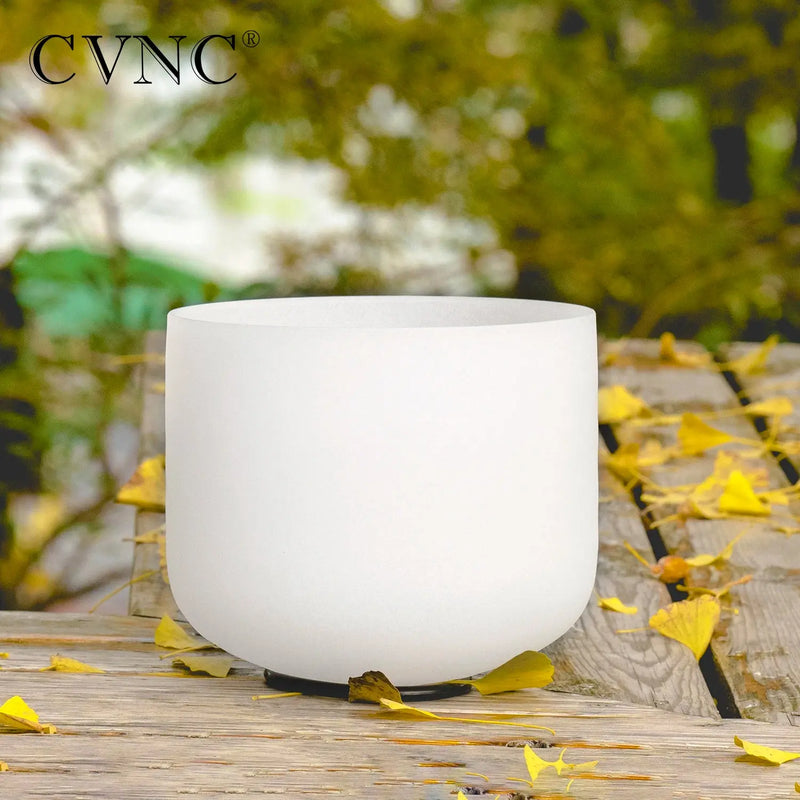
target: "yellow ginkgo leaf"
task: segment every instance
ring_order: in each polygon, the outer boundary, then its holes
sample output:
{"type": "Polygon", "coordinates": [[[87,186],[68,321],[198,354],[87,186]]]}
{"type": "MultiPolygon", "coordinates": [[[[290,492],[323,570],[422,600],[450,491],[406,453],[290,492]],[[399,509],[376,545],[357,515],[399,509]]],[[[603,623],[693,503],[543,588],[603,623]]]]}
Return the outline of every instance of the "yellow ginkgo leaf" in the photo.
{"type": "Polygon", "coordinates": [[[54,725],[40,723],[38,716],[34,710],[28,706],[20,696],[13,696],[0,706],[0,728],[8,728],[19,731],[30,732],[30,731],[47,734],[57,733],[54,725]]]}
{"type": "Polygon", "coordinates": [[[8,771],[9,767],[7,763],[3,761],[0,761],[0,772],[8,771]]]}
{"type": "Polygon", "coordinates": [[[555,730],[549,727],[502,720],[441,716],[403,703],[381,698],[380,703],[384,711],[401,718],[423,720],[431,719],[443,721],[518,727],[547,731],[555,735],[555,730]]]}
{"type": "Polygon", "coordinates": [[[5,659],[9,658],[9,653],[5,652],[1,652],[0,655],[0,659],[5,659]]]}
{"type": "Polygon", "coordinates": [[[728,594],[733,587],[748,583],[753,577],[750,573],[736,580],[730,581],[719,587],[714,588],[699,586],[687,586],[680,584],[676,587],[680,590],[684,591],[691,596],[704,595],[711,595],[717,598],[721,598],[728,594]]]}
{"type": "Polygon", "coordinates": [[[193,673],[204,673],[214,677],[223,678],[227,676],[232,666],[234,659],[232,656],[225,654],[206,654],[202,655],[182,655],[172,659],[173,666],[184,666],[193,673]]]}
{"type": "Polygon", "coordinates": [[[527,688],[537,688],[545,686],[552,682],[554,670],[552,663],[546,654],[534,651],[526,651],[511,659],[479,679],[464,679],[448,681],[450,683],[469,684],[475,688],[483,695],[487,695],[527,688]]]}
{"type": "Polygon", "coordinates": [[[382,697],[398,702],[402,701],[400,692],[381,671],[368,671],[357,677],[350,677],[348,681],[348,702],[363,702],[379,704],[382,697]]]}
{"type": "Polygon", "coordinates": [[[743,356],[730,362],[725,366],[735,373],[747,375],[763,371],[770,354],[778,342],[779,338],[778,334],[773,334],[766,339],[760,346],[743,356]]]}
{"type": "Polygon", "coordinates": [[[530,777],[531,786],[536,781],[539,775],[543,770],[552,766],[552,762],[547,761],[541,758],[529,745],[524,745],[524,758],[530,777]]]}
{"type": "Polygon", "coordinates": [[[649,415],[651,411],[644,401],[629,392],[624,386],[615,385],[613,386],[600,388],[598,396],[598,415],[600,424],[612,424],[624,421],[635,417],[649,415]]]}
{"type": "Polygon", "coordinates": [[[134,474],[124,486],[117,493],[116,499],[117,503],[130,504],[146,510],[163,512],[165,504],[165,458],[163,454],[143,461],[137,468],[134,474]]]}
{"type": "Polygon", "coordinates": [[[792,414],[793,410],[793,405],[790,399],[784,396],[779,396],[748,404],[743,409],[747,414],[761,416],[784,416],[792,414]]]}
{"type": "Polygon", "coordinates": [[[192,636],[168,615],[164,615],[156,629],[154,635],[154,640],[155,644],[161,647],[178,650],[184,650],[203,649],[211,646],[209,644],[192,636]]]}
{"type": "Polygon", "coordinates": [[[598,605],[603,609],[626,614],[635,614],[639,611],[637,607],[624,604],[618,597],[610,597],[602,598],[602,597],[598,599],[598,605]]]}
{"type": "Polygon", "coordinates": [[[566,748],[561,750],[556,761],[548,761],[541,758],[529,745],[525,745],[524,750],[524,756],[526,765],[531,779],[525,782],[532,786],[542,771],[550,767],[554,769],[560,777],[564,770],[576,771],[585,771],[594,768],[598,762],[596,761],[585,762],[577,764],[567,763],[563,759],[566,748]]]}
{"type": "Polygon", "coordinates": [[[669,332],[665,332],[660,336],[659,359],[664,362],[680,366],[693,367],[704,366],[710,363],[710,355],[707,353],[688,353],[677,350],[675,346],[675,335],[669,332]]]}
{"type": "Polygon", "coordinates": [[[737,736],[734,736],[734,743],[745,751],[745,755],[737,757],[736,761],[749,761],[766,765],[777,766],[787,762],[800,758],[800,753],[795,753],[760,745],[744,740],[737,736]]]}
{"type": "Polygon", "coordinates": [[[406,704],[402,702],[383,698],[379,699],[380,705],[397,716],[414,719],[442,719],[438,715],[406,704]]]}
{"type": "Polygon", "coordinates": [[[796,792],[799,793],[800,793],[800,783],[796,782],[794,787],[796,792]]]}
{"type": "Polygon", "coordinates": [[[80,661],[67,657],[56,654],[52,656],[50,666],[41,669],[40,671],[55,671],[75,673],[104,673],[105,671],[99,668],[91,666],[80,661]]]}
{"type": "Polygon", "coordinates": [[[681,423],[677,435],[682,451],[688,455],[698,455],[713,447],[730,442],[733,438],[728,434],[709,425],[693,413],[684,413],[681,418],[681,423]]]}
{"type": "Polygon", "coordinates": [[[462,791],[459,790],[458,794],[457,795],[457,800],[467,800],[466,796],[464,795],[462,791]]]}
{"type": "Polygon", "coordinates": [[[721,564],[730,559],[732,555],[734,545],[743,537],[744,531],[735,537],[717,554],[699,554],[695,556],[684,559],[692,567],[701,567],[721,564]]]}
{"type": "Polygon", "coordinates": [[[661,609],[649,619],[649,625],[664,636],[677,640],[691,649],[698,661],[708,646],[714,629],[720,617],[720,604],[718,598],[708,595],[702,595],[698,598],[684,600],[672,603],[661,609]]]}
{"type": "Polygon", "coordinates": [[[757,496],[749,480],[740,470],[733,470],[729,476],[724,490],[718,501],[718,507],[720,512],[732,514],[767,516],[771,513],[770,505],[761,501],[757,496]]]}

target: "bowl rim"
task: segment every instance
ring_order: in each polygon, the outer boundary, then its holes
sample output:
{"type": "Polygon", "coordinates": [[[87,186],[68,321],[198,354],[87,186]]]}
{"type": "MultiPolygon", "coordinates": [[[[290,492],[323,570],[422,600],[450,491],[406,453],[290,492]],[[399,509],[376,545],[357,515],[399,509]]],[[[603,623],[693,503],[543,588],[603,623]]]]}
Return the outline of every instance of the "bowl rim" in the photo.
{"type": "Polygon", "coordinates": [[[587,306],[561,302],[529,299],[450,295],[359,295],[337,296],[328,295],[237,300],[183,306],[168,312],[168,322],[233,326],[237,328],[355,330],[472,329],[538,325],[584,319],[595,319],[595,311],[587,306]]]}

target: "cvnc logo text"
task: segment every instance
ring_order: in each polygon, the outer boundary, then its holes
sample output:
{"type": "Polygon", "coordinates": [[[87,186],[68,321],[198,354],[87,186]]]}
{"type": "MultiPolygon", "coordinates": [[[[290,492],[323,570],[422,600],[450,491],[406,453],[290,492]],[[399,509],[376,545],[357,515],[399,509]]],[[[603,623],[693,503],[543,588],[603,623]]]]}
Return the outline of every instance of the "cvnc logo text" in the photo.
{"type": "MultiPolygon", "coordinates": [[[[108,85],[115,72],[121,55],[128,41],[132,39],[138,42],[140,53],[140,74],[133,84],[152,84],[145,74],[146,54],[150,63],[156,63],[177,85],[181,84],[181,42],[188,37],[181,35],[174,35],[167,37],[175,42],[175,56],[171,59],[148,35],[118,35],[114,37],[117,41],[116,53],[111,53],[106,45],[101,46],[102,35],[81,35],[92,56],[101,78],[108,85]]],[[[49,34],[39,39],[30,50],[29,63],[33,74],[42,82],[52,85],[64,84],[76,77],[75,71],[65,77],[50,74],[43,66],[43,54],[51,48],[65,47],[74,52],[76,43],[74,35],[49,34]]],[[[208,46],[217,39],[233,52],[236,48],[236,35],[211,34],[203,37],[194,44],[189,55],[189,62],[196,77],[206,84],[221,85],[229,82],[237,76],[236,72],[227,76],[211,75],[204,60],[208,46]]],[[[246,31],[241,40],[248,47],[254,47],[260,39],[256,31],[246,31]]]]}

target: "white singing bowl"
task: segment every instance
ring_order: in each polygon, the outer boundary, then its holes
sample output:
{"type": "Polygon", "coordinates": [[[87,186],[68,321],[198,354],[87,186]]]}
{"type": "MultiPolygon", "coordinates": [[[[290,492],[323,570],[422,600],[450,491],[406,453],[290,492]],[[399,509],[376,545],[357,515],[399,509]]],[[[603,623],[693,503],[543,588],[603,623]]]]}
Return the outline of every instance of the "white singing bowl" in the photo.
{"type": "Polygon", "coordinates": [[[307,679],[340,682],[371,669],[382,670],[397,685],[427,684],[467,676],[492,668],[524,650],[543,648],[575,623],[591,594],[597,561],[597,371],[595,314],[590,308],[567,304],[498,298],[384,296],[291,298],[228,302],[179,308],[169,313],[166,366],[167,558],[171,587],[180,610],[200,633],[230,653],[274,671],[307,679]]]}

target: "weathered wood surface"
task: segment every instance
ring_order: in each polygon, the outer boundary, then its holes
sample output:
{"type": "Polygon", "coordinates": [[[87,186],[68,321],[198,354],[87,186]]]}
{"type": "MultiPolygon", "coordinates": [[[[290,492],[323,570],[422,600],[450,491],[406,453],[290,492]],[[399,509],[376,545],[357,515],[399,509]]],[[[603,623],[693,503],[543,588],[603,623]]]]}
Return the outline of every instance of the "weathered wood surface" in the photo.
{"type": "Polygon", "coordinates": [[[11,769],[0,774],[0,798],[157,798],[199,794],[208,798],[269,795],[450,800],[461,787],[469,796],[481,792],[506,798],[565,797],[568,777],[548,770],[538,778],[535,791],[508,778],[526,776],[521,744],[532,743],[543,758],[554,761],[563,746],[567,762],[599,761],[594,771],[578,774],[568,796],[621,800],[689,797],[716,800],[771,799],[793,795],[793,782],[800,779],[800,763],[771,769],[734,761],[742,753],[733,743],[734,736],[785,749],[798,749],[795,730],[746,720],[717,720],[538,689],[485,698],[476,694],[428,704],[424,708],[440,715],[500,720],[553,727],[556,735],[523,728],[430,720],[394,720],[373,707],[299,696],[254,702],[251,695],[269,693],[257,672],[242,664],[228,679],[182,678],[130,673],[123,665],[126,656],[146,673],[162,670],[161,649],[151,643],[156,620],[97,616],[1,613],[0,646],[9,656],[0,675],[4,698],[18,693],[38,711],[41,720],[58,726],[57,735],[0,734],[0,757],[11,769]],[[38,671],[54,652],[69,652],[84,661],[109,668],[110,673],[79,675],[38,671]]]}
{"type": "Polygon", "coordinates": [[[600,541],[595,596],[572,629],[546,649],[555,666],[554,689],[648,705],[680,713],[715,717],[719,716],[704,679],[691,652],[678,642],[654,634],[642,635],[618,634],[617,630],[645,626],[650,616],[670,601],[666,585],[643,575],[642,566],[633,559],[624,545],[625,540],[642,552],[648,553],[650,547],[638,509],[619,483],[606,469],[601,468],[601,502],[599,512],[600,541]],[[600,609],[595,598],[617,596],[639,609],[636,617],[600,609]]]}
{"type": "MultiPolygon", "coordinates": [[[[788,537],[760,519],[711,520],[691,519],[659,526],[659,532],[670,552],[682,555],[718,552],[739,533],[746,532],[720,576],[723,582],[752,573],[752,581],[733,590],[734,604],[739,613],[725,612],[711,643],[712,652],[729,685],[737,708],[743,717],[797,725],[800,701],[800,536],[788,537]]],[[[658,342],[630,341],[623,346],[620,366],[605,367],[601,378],[607,384],[621,383],[659,412],[674,413],[729,409],[738,407],[738,399],[713,363],[704,368],[681,368],[658,362],[658,342]]],[[[649,477],[665,486],[697,483],[712,472],[717,448],[704,455],[686,458],[646,470],[649,477]]],[[[622,424],[618,429],[618,437],[623,444],[648,435],[669,446],[676,443],[677,425],[651,429],[622,424]]],[[[714,420],[711,424],[736,436],[758,441],[758,434],[748,416],[714,420]]],[[[769,477],[771,489],[787,486],[786,478],[771,455],[765,453],[759,463],[769,477]]],[[[780,393],[790,397],[800,408],[799,386],[783,379],[780,393]]],[[[679,343],[679,349],[698,353],[699,347],[690,343],[679,343]]],[[[749,389],[756,389],[752,378],[739,377],[749,389]]],[[[653,512],[657,519],[671,513],[672,509],[653,512]]],[[[791,347],[791,357],[800,357],[800,348],[791,347]]],[[[725,445],[726,449],[737,450],[739,445],[725,445]]],[[[789,369],[784,361],[782,378],[789,369]]]]}
{"type": "MultiPolygon", "coordinates": [[[[169,587],[162,577],[158,545],[153,543],[135,543],[132,577],[135,581],[130,587],[129,614],[156,617],[166,614],[178,619],[182,619],[169,587]]],[[[163,362],[152,360],[145,363],[140,373],[142,386],[142,416],[140,450],[140,461],[164,452],[164,399],[163,386],[165,371],[163,362]]],[[[140,536],[164,525],[164,514],[140,511],[136,515],[135,534],[140,536]]],[[[146,335],[145,352],[155,356],[163,356],[165,345],[165,331],[154,331],[146,335]]]]}
{"type": "MultiPolygon", "coordinates": [[[[620,596],[639,607],[638,623],[631,617],[600,609],[593,599],[575,626],[563,637],[546,649],[555,666],[554,689],[642,704],[682,713],[713,717],[719,716],[702,675],[691,653],[679,643],[654,635],[647,639],[615,634],[618,628],[635,627],[669,601],[667,589],[656,581],[642,580],[641,566],[631,559],[623,544],[625,540],[645,551],[649,546],[637,507],[617,479],[601,466],[603,493],[612,499],[601,504],[599,563],[595,589],[598,596],[620,596]]],[[[163,365],[152,362],[145,368],[142,458],[164,452],[164,396],[148,390],[163,380],[163,365]]],[[[175,616],[176,607],[168,587],[157,574],[132,586],[131,614],[157,617],[165,613],[175,616]]],[[[157,545],[136,544],[135,576],[158,567],[157,545]]],[[[137,533],[143,533],[161,524],[163,516],[140,512],[137,522],[137,533]]],[[[156,354],[164,353],[164,335],[154,332],[148,336],[147,351],[156,354]]]]}

